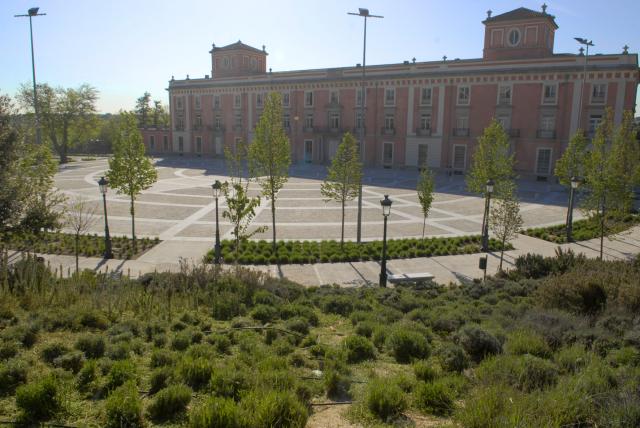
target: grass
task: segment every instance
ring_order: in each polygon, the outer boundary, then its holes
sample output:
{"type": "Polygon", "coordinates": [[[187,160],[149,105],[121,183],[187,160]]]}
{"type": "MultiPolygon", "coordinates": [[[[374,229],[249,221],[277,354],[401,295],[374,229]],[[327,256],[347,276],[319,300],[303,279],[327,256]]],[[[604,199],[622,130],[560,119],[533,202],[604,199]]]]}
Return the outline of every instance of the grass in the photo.
{"type": "MultiPolygon", "coordinates": [[[[272,242],[264,240],[256,241],[247,241],[242,243],[237,259],[233,247],[235,241],[225,240],[221,242],[221,253],[224,263],[236,263],[244,265],[284,264],[329,263],[380,260],[382,251],[382,241],[367,241],[360,244],[348,241],[341,247],[340,242],[331,240],[321,241],[277,241],[277,255],[272,252],[272,242]]],[[[465,236],[459,237],[387,240],[387,259],[393,259],[440,256],[479,253],[481,248],[481,236],[465,236]]],[[[491,239],[489,245],[491,251],[499,251],[501,246],[498,241],[491,239]]],[[[214,254],[212,249],[206,256],[206,262],[213,262],[214,254]]],[[[510,245],[506,245],[507,250],[514,248],[510,245]]]]}
{"type": "MultiPolygon", "coordinates": [[[[75,236],[71,234],[59,232],[42,232],[38,235],[26,234],[13,234],[6,239],[5,243],[9,248],[20,251],[24,251],[48,254],[69,255],[75,255],[75,236]]],[[[111,237],[112,249],[115,259],[135,259],[156,245],[160,243],[160,239],[141,238],[137,239],[137,252],[133,246],[133,241],[127,237],[111,237]]],[[[79,242],[79,255],[86,257],[100,257],[105,253],[104,238],[101,236],[95,235],[81,235],[79,242]]]]}
{"type": "MultiPolygon", "coordinates": [[[[564,224],[538,228],[530,228],[522,231],[523,234],[541,239],[558,244],[567,242],[566,235],[566,228],[564,224]]],[[[572,235],[574,241],[580,241],[589,240],[600,236],[600,221],[596,218],[578,220],[573,222],[572,235]]],[[[607,236],[622,232],[636,225],[640,224],[640,214],[629,214],[620,218],[608,217],[605,227],[605,235],[607,236]]]]}
{"type": "Polygon", "coordinates": [[[543,262],[551,273],[537,278],[528,277],[531,266],[482,282],[453,286],[429,284],[417,288],[307,288],[240,267],[226,272],[212,266],[184,266],[182,272],[149,274],[135,280],[92,273],[72,278],[57,278],[50,274],[27,275],[28,269],[43,270],[41,265],[28,266],[29,260],[0,274],[0,344],[8,344],[0,359],[0,420],[78,426],[224,426],[246,428],[257,426],[304,427],[314,410],[313,403],[353,400],[345,416],[358,426],[392,427],[417,425],[426,417],[450,426],[533,426],[640,426],[640,399],[636,393],[640,380],[640,334],[636,315],[640,309],[640,258],[632,262],[605,262],[560,256],[543,262]]]}

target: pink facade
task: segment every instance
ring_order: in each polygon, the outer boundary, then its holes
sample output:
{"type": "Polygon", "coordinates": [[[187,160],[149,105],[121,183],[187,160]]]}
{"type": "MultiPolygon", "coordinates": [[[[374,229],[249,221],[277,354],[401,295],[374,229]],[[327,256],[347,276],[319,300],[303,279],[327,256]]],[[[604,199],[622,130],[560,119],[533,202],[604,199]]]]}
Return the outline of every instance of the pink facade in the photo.
{"type": "MultiPolygon", "coordinates": [[[[462,172],[468,169],[478,137],[493,118],[498,119],[509,134],[519,174],[542,177],[550,175],[570,136],[581,129],[591,132],[601,119],[607,106],[613,109],[615,122],[621,121],[623,110],[633,110],[640,77],[637,54],[578,55],[553,53],[554,32],[557,27],[553,15],[521,8],[485,19],[485,45],[482,59],[450,60],[367,66],[366,83],[363,157],[366,165],[390,167],[428,167],[462,172]],[[585,59],[588,72],[584,79],[585,59]]],[[[290,138],[293,162],[329,163],[343,134],[348,131],[359,137],[361,129],[359,94],[362,83],[362,67],[276,72],[266,71],[267,52],[238,43],[211,50],[212,75],[201,79],[171,80],[169,86],[172,128],[168,135],[170,152],[222,157],[224,147],[233,145],[239,139],[250,142],[267,93],[277,91],[283,95],[284,124],[290,138]]],[[[166,146],[159,144],[157,131],[144,130],[143,134],[150,153],[163,153],[166,146]],[[149,141],[153,134],[155,140],[153,149],[149,141]]]]}

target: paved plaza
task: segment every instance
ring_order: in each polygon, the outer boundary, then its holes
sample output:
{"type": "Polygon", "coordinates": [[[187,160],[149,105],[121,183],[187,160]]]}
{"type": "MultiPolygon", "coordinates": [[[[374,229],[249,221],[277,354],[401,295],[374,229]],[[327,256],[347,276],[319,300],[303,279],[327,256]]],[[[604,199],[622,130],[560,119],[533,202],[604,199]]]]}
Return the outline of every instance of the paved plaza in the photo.
{"type": "MultiPolygon", "coordinates": [[[[158,180],[154,186],[141,194],[136,201],[136,230],[139,237],[159,237],[163,242],[161,251],[155,249],[142,256],[143,260],[162,262],[172,262],[180,255],[196,258],[202,255],[211,247],[215,228],[215,206],[210,186],[217,179],[223,181],[227,178],[224,162],[220,159],[171,157],[157,160],[158,180]]],[[[324,200],[319,189],[326,172],[326,166],[304,164],[292,166],[290,180],[279,193],[277,201],[277,231],[279,239],[294,240],[340,239],[340,204],[324,200]]],[[[415,189],[418,172],[414,170],[367,169],[363,191],[362,235],[364,240],[381,239],[383,220],[379,201],[386,193],[393,200],[392,213],[388,222],[388,238],[421,237],[423,219],[415,189]]],[[[482,198],[465,192],[464,177],[439,174],[436,179],[436,195],[427,221],[426,236],[456,236],[480,233],[484,202],[482,198]]],[[[522,212],[526,227],[563,223],[566,212],[567,192],[558,185],[523,180],[520,184],[522,212]]],[[[101,197],[96,182],[108,169],[106,158],[93,161],[79,161],[66,165],[55,178],[55,186],[67,195],[82,195],[95,203],[100,217],[91,231],[100,234],[103,230],[101,197]]],[[[129,202],[126,195],[119,195],[111,189],[107,196],[110,230],[113,235],[130,234],[129,202]]],[[[357,201],[351,201],[346,209],[345,232],[347,239],[356,239],[357,201]]],[[[271,226],[270,202],[263,198],[252,226],[271,226]]],[[[231,225],[221,215],[220,222],[222,240],[231,238],[231,225]]],[[[256,235],[255,239],[271,239],[271,229],[256,235]]],[[[257,183],[250,183],[251,194],[257,194],[259,190],[257,183]]],[[[226,209],[224,198],[220,198],[220,213],[226,209]]]]}

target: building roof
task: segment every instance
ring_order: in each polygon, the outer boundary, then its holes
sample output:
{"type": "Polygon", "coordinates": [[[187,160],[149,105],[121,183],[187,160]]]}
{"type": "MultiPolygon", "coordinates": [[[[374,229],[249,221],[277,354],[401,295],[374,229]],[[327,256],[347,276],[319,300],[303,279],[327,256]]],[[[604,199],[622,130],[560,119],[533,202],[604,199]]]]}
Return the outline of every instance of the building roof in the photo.
{"type": "Polygon", "coordinates": [[[535,11],[524,7],[520,7],[511,11],[498,15],[492,17],[488,17],[483,23],[485,24],[490,23],[506,21],[527,20],[534,18],[542,18],[547,19],[554,25],[557,30],[558,26],[555,22],[555,16],[549,14],[545,12],[547,11],[541,12],[535,11]]]}
{"type": "Polygon", "coordinates": [[[237,49],[247,50],[263,54],[267,54],[264,49],[264,45],[262,50],[253,47],[243,43],[239,39],[237,42],[221,47],[216,47],[214,43],[210,52],[213,53],[213,51],[228,50],[239,50],[237,49]]]}

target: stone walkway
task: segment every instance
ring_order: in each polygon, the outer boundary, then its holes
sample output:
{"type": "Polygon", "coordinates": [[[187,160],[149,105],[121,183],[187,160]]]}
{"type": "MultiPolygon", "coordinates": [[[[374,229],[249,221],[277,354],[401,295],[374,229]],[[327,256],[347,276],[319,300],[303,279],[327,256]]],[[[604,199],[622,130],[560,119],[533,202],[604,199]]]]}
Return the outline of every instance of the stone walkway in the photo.
{"type": "MultiPolygon", "coordinates": [[[[308,286],[316,286],[326,284],[338,284],[342,286],[361,286],[378,284],[380,269],[379,262],[367,262],[307,264],[303,265],[255,266],[251,268],[267,272],[274,276],[287,278],[295,282],[308,286]]],[[[190,263],[199,263],[202,254],[199,242],[177,242],[169,246],[158,246],[148,252],[144,260],[123,261],[119,260],[104,260],[97,258],[80,258],[80,269],[90,269],[96,271],[119,271],[134,278],[143,273],[158,271],[171,271],[176,272],[180,270],[179,257],[190,263]],[[162,262],[173,257],[174,262],[162,262]]],[[[387,265],[389,271],[393,273],[408,273],[429,272],[434,275],[435,281],[442,284],[458,283],[482,277],[483,273],[478,267],[478,262],[482,254],[472,254],[423,258],[390,260],[387,265]]],[[[513,242],[515,250],[505,252],[503,269],[509,269],[518,256],[528,253],[533,253],[549,256],[554,255],[557,247],[584,254],[588,257],[594,258],[599,256],[599,239],[559,245],[523,235],[519,235],[513,242]]],[[[604,258],[608,260],[629,260],[640,253],[640,225],[604,241],[604,258]]],[[[42,255],[54,270],[62,268],[65,275],[74,269],[75,261],[73,256],[42,255]]],[[[500,253],[489,253],[487,274],[491,275],[498,271],[500,253]]],[[[12,260],[20,255],[10,254],[12,260]]]]}

